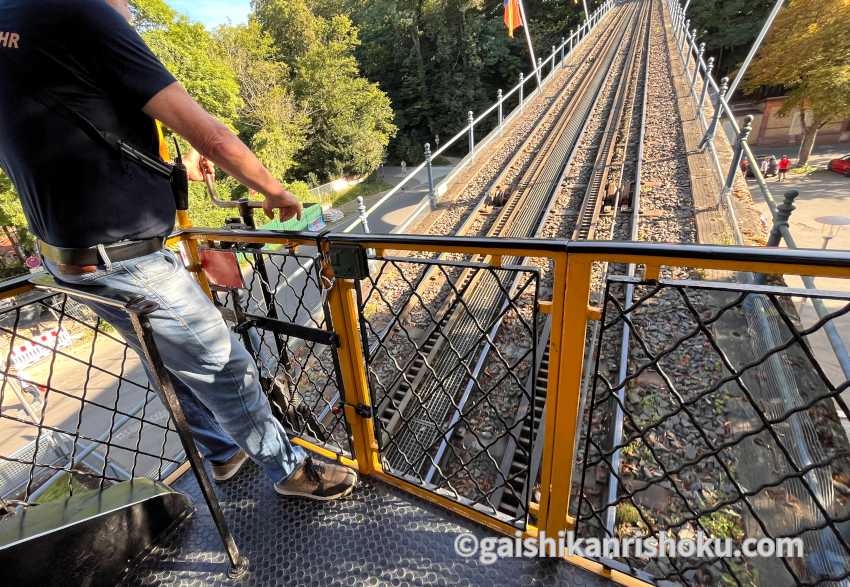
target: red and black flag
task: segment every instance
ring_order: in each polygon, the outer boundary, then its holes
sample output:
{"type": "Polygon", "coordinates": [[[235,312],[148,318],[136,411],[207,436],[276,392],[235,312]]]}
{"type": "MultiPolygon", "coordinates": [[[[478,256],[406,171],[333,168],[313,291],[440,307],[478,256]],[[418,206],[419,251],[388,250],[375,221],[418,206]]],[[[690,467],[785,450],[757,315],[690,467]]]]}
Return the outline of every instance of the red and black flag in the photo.
{"type": "Polygon", "coordinates": [[[514,30],[523,26],[522,14],[520,7],[520,0],[504,0],[504,22],[508,30],[509,37],[514,37],[514,30]]]}

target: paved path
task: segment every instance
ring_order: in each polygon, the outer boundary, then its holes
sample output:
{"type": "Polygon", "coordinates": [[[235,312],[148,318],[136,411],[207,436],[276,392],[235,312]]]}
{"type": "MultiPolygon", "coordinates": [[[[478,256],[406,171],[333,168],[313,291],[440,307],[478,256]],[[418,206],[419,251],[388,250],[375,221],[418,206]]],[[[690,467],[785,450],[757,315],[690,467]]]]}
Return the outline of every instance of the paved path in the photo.
{"type": "MultiPolygon", "coordinates": [[[[129,350],[125,362],[123,345],[100,336],[93,349],[91,340],[77,340],[72,346],[59,350],[52,368],[50,356],[25,369],[25,378],[59,391],[49,391],[45,407],[34,408],[36,418],[55,431],[66,432],[66,441],[73,441],[76,429],[80,431],[75,461],[91,442],[86,439],[98,439],[113,426],[115,433],[111,440],[109,461],[128,471],[136,465],[136,476],[145,476],[156,473],[159,467],[158,459],[134,455],[137,442],[142,451],[159,456],[164,447],[166,456],[173,457],[182,451],[176,433],[169,433],[166,440],[164,431],[151,423],[165,426],[168,418],[167,412],[157,397],[153,397],[145,409],[144,419],[148,424],[140,431],[138,419],[118,428],[120,415],[113,416],[113,407],[127,414],[144,402],[147,377],[136,354],[129,350]],[[95,369],[87,366],[90,357],[95,369]],[[119,380],[118,374],[123,374],[124,381],[119,380]]],[[[2,413],[15,419],[3,418],[0,422],[0,454],[8,456],[39,438],[38,427],[23,408],[10,386],[18,384],[10,379],[2,399],[2,413]]],[[[98,472],[103,463],[99,458],[90,457],[84,461],[98,472]]],[[[38,462],[47,463],[48,454],[39,452],[38,462]]],[[[101,456],[107,448],[99,444],[101,456]]],[[[43,429],[42,436],[52,433],[47,429],[43,429]]]]}
{"type": "MultiPolygon", "coordinates": [[[[777,203],[781,202],[785,192],[791,189],[799,190],[800,194],[796,201],[796,209],[790,218],[790,228],[798,246],[808,248],[821,248],[823,244],[823,225],[815,219],[825,216],[837,215],[850,217],[850,178],[826,170],[826,165],[830,159],[845,155],[850,151],[850,144],[841,147],[825,146],[817,148],[809,163],[818,167],[818,171],[805,176],[789,173],[785,182],[779,182],[777,178],[768,178],[768,184],[777,203]]],[[[841,383],[847,379],[843,373],[825,335],[820,332],[810,338],[818,358],[823,364],[828,375],[833,382],[841,383]]],[[[815,282],[819,289],[844,292],[850,292],[850,281],[839,279],[819,279],[815,282]]],[[[829,249],[850,251],[850,226],[841,231],[830,243],[829,249]]],[[[850,350],[850,315],[845,315],[834,320],[845,346],[850,350]]],[[[798,300],[803,326],[811,326],[818,318],[811,305],[798,300]]],[[[771,220],[769,209],[760,192],[753,183],[752,192],[754,201],[770,226],[771,220]]],[[[763,155],[788,153],[795,161],[797,148],[754,148],[756,155],[763,155]]],[[[805,287],[798,276],[786,276],[788,285],[794,287],[805,287]]],[[[840,302],[824,300],[828,309],[833,312],[845,306],[840,302]]]]}
{"type": "MultiPolygon", "coordinates": [[[[369,215],[368,222],[371,233],[380,234],[388,234],[407,220],[420,204],[428,195],[427,171],[423,169],[400,190],[380,206],[376,211],[369,215]]],[[[344,219],[330,226],[335,230],[343,230],[359,217],[356,201],[350,201],[339,207],[345,215],[344,219]]],[[[393,187],[400,183],[405,176],[399,167],[385,167],[383,180],[393,187]]],[[[433,166],[434,181],[438,182],[452,170],[453,166],[433,166]]],[[[367,209],[384,196],[386,191],[368,196],[364,201],[367,209]]],[[[351,232],[358,233],[363,233],[362,227],[358,226],[351,232]]],[[[408,173],[411,169],[415,166],[408,166],[408,173]]]]}

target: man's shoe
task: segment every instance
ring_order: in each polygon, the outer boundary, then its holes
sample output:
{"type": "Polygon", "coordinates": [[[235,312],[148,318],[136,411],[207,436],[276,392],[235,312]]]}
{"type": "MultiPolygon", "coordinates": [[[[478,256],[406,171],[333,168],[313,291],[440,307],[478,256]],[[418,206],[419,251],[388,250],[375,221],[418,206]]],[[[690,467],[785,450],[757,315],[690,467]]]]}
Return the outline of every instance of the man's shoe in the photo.
{"type": "Polygon", "coordinates": [[[223,482],[232,478],[240,471],[244,464],[248,461],[249,456],[241,449],[236,453],[227,461],[223,463],[212,463],[212,469],[213,477],[216,482],[223,482]]]}
{"type": "Polygon", "coordinates": [[[304,497],[315,500],[325,501],[337,499],[349,495],[357,483],[357,474],[352,470],[341,465],[314,460],[309,456],[303,461],[288,478],[275,484],[274,488],[277,493],[286,496],[304,497]]]}

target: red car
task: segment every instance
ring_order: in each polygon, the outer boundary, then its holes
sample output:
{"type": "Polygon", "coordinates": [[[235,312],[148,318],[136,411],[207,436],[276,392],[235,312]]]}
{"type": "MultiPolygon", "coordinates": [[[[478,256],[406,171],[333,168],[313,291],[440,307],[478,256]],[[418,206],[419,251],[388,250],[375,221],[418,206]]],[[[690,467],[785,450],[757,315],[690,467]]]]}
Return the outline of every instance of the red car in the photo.
{"type": "Polygon", "coordinates": [[[850,154],[841,158],[831,160],[828,165],[828,170],[850,177],[850,154]]]}

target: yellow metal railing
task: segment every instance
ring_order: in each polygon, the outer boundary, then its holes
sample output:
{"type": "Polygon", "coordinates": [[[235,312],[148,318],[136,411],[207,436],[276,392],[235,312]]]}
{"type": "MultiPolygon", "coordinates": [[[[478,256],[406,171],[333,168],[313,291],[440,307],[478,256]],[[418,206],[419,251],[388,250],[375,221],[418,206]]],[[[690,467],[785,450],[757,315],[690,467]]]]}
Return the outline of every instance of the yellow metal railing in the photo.
{"type": "MultiPolygon", "coordinates": [[[[600,376],[599,348],[588,348],[588,332],[610,329],[617,320],[630,325],[633,336],[639,336],[639,308],[616,308],[616,279],[600,277],[599,267],[637,266],[640,277],[623,285],[644,292],[647,299],[668,291],[671,298],[699,290],[711,295],[741,297],[735,310],[750,311],[747,300],[762,299],[776,308],[776,321],[783,324],[802,354],[811,346],[805,340],[818,332],[820,324],[792,328],[798,320],[782,296],[814,295],[783,287],[761,285],[760,275],[799,275],[850,279],[850,254],[843,252],[625,243],[607,243],[331,234],[294,234],[274,232],[184,229],[169,241],[182,247],[188,266],[208,292],[216,289],[205,277],[199,250],[225,243],[273,247],[278,251],[306,251],[315,256],[323,286],[309,295],[304,284],[298,312],[326,311],[325,329],[336,336],[332,355],[321,355],[313,349],[312,361],[326,361],[338,379],[338,398],[318,400],[318,409],[333,403],[331,414],[344,421],[351,447],[350,454],[316,437],[295,438],[298,444],[507,535],[550,536],[579,528],[587,536],[624,530],[623,512],[633,507],[644,517],[653,509],[635,496],[644,486],[673,485],[672,476],[637,480],[612,469],[611,456],[642,447],[652,450],[647,431],[662,430],[665,414],[657,422],[630,421],[641,414],[627,413],[622,436],[632,444],[592,449],[596,432],[588,422],[601,403],[587,400],[600,376]],[[381,306],[396,312],[380,319],[366,313],[364,298],[384,287],[393,270],[432,273],[449,291],[445,305],[472,314],[478,309],[467,306],[459,276],[484,276],[501,287],[497,303],[536,324],[550,319],[549,360],[539,471],[539,496],[532,491],[538,479],[526,479],[525,510],[515,519],[509,519],[487,504],[492,491],[474,498],[456,489],[438,462],[436,480],[427,482],[416,465],[403,474],[386,461],[391,442],[376,406],[376,374],[371,368],[376,326],[390,319],[388,329],[403,329],[407,319],[401,304],[381,306]],[[596,468],[617,475],[620,483],[611,502],[582,495],[586,462],[594,460],[596,468]],[[517,291],[514,280],[519,273],[535,278],[533,297],[517,291]],[[614,530],[592,519],[616,510],[614,530]],[[702,280],[705,271],[730,277],[726,282],[702,280]],[[448,254],[454,261],[436,260],[438,254],[448,254]]],[[[565,557],[573,563],[627,585],[673,578],[677,570],[642,567],[633,561],[594,560],[574,554],[565,557]]],[[[765,434],[804,416],[808,409],[835,403],[839,414],[844,408],[840,394],[849,384],[839,381],[825,384],[817,405],[787,407],[780,415],[762,414],[765,434]]],[[[757,522],[761,516],[748,494],[729,491],[726,502],[698,505],[692,526],[701,526],[733,506],[757,522]]],[[[825,465],[788,464],[785,479],[811,490],[810,475],[821,465],[843,470],[847,463],[828,451],[825,465]]],[[[824,534],[847,519],[838,504],[818,504],[815,498],[811,524],[824,534]]],[[[747,369],[764,368],[784,351],[771,348],[755,367],[736,367],[730,381],[740,384],[739,398],[749,398],[747,369]]],[[[627,394],[635,376],[628,368],[626,382],[612,378],[598,394],[627,394]]],[[[711,446],[692,457],[699,462],[721,460],[723,451],[711,446]]],[[[474,353],[457,357],[457,361],[469,373],[464,381],[479,377],[473,373],[474,353]]],[[[703,398],[686,398],[684,406],[671,406],[671,413],[688,414],[703,398]]],[[[850,309],[850,300],[840,294],[813,292],[821,297],[835,299],[850,309]]],[[[698,329],[712,309],[709,305],[692,318],[698,329]]],[[[459,430],[456,422],[438,432],[448,438],[459,430]]],[[[489,323],[480,339],[493,347],[500,341],[488,339],[489,323]]],[[[664,359],[644,360],[660,373],[664,359]]],[[[6,296],[20,294],[26,284],[7,289],[6,296]]],[[[734,575],[740,571],[719,563],[720,572],[734,575]]],[[[263,256],[263,248],[244,249],[246,255],[263,256]]],[[[447,326],[434,324],[444,338],[452,336],[447,326]]],[[[773,478],[756,479],[756,488],[776,482],[773,478]]],[[[681,530],[677,521],[658,522],[660,526],[681,530]]],[[[844,548],[825,539],[818,548],[844,548]]],[[[673,325],[661,322],[652,326],[662,333],[673,325]]],[[[482,456],[493,457],[494,451],[483,442],[482,456]]],[[[409,275],[407,285],[411,290],[422,285],[409,275]]],[[[719,327],[714,322],[703,329],[715,335],[719,327]]],[[[800,573],[799,583],[809,576],[795,567],[788,573],[800,573]]],[[[507,440],[514,432],[510,423],[503,432],[507,440]]],[[[406,424],[403,406],[395,420],[406,424]]],[[[430,302],[424,293],[419,305],[426,308],[430,302]]],[[[420,346],[414,353],[430,360],[420,346]]],[[[706,432],[691,421],[695,434],[706,432]]],[[[634,411],[628,399],[620,408],[634,411]]],[[[532,358],[544,351],[535,347],[532,358]]],[[[637,365],[644,359],[629,357],[637,365]]],[[[649,529],[637,522],[631,527],[649,529]]]]}
{"type": "MultiPolygon", "coordinates": [[[[505,534],[513,535],[518,527],[476,504],[387,469],[374,414],[370,411],[374,397],[365,356],[363,325],[365,320],[356,298],[360,281],[374,280],[370,288],[380,287],[373,274],[389,263],[403,264],[414,255],[418,258],[448,254],[471,263],[481,261],[498,269],[505,262],[520,264],[533,260],[550,274],[550,299],[538,298],[534,312],[537,318],[550,317],[549,366],[538,502],[528,497],[527,522],[521,529],[524,536],[553,535],[576,529],[580,506],[570,503],[576,494],[576,462],[583,434],[590,434],[580,412],[589,374],[585,341],[590,326],[604,318],[605,310],[599,304],[593,268],[633,264],[643,268],[639,283],[676,287],[677,279],[662,279],[674,268],[688,268],[687,279],[679,279],[680,287],[695,288],[703,271],[729,276],[729,287],[750,296],[776,294],[747,283],[732,286],[736,278],[743,281],[762,274],[850,278],[850,257],[847,253],[620,243],[581,243],[345,235],[312,236],[250,233],[206,233],[194,230],[179,237],[185,242],[222,239],[235,242],[276,244],[293,247],[317,245],[327,259],[340,247],[360,249],[373,265],[369,277],[337,277],[330,262],[322,270],[331,286],[326,295],[334,330],[339,336],[338,358],[342,384],[344,412],[352,437],[353,460],[339,457],[310,441],[302,445],[355,466],[358,470],[505,534]]],[[[653,576],[606,560],[593,560],[577,555],[567,555],[569,561],[624,584],[643,584],[653,576]]],[[[806,477],[802,473],[795,478],[805,483],[806,477]]]]}

